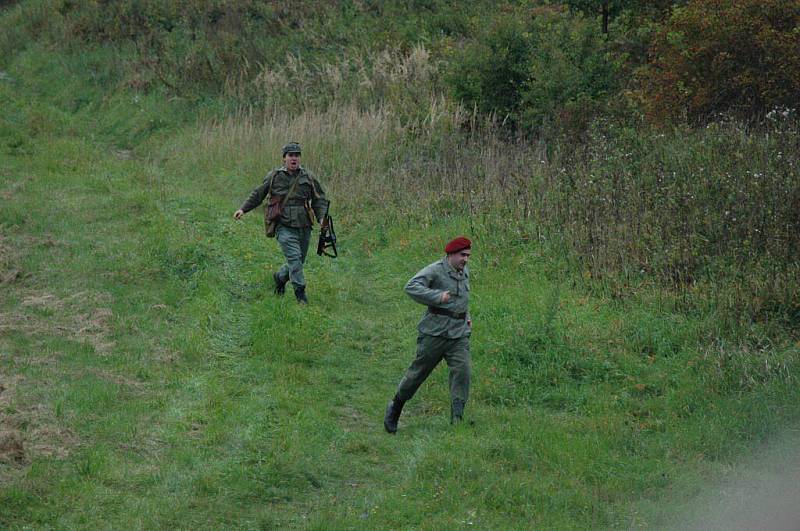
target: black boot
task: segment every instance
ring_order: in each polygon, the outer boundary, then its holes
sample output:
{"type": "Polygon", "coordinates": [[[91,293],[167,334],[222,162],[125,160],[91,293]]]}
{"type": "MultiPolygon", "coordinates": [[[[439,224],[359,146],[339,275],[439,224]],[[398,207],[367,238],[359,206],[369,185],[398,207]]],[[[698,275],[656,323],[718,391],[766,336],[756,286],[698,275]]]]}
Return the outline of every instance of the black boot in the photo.
{"type": "Polygon", "coordinates": [[[456,424],[460,423],[463,419],[463,415],[465,403],[463,400],[458,399],[454,399],[452,403],[451,410],[451,424],[456,424]]]}
{"type": "Polygon", "coordinates": [[[288,277],[286,281],[281,281],[279,274],[276,272],[272,274],[274,282],[274,293],[280,296],[284,295],[286,283],[288,282],[288,277]]]}
{"type": "Polygon", "coordinates": [[[400,415],[405,402],[406,401],[400,400],[396,395],[389,403],[387,407],[384,419],[384,427],[388,433],[395,433],[397,430],[397,426],[400,415]]]}
{"type": "Polygon", "coordinates": [[[296,286],[294,290],[297,301],[301,304],[308,304],[308,300],[305,291],[305,286],[296,286]]]}

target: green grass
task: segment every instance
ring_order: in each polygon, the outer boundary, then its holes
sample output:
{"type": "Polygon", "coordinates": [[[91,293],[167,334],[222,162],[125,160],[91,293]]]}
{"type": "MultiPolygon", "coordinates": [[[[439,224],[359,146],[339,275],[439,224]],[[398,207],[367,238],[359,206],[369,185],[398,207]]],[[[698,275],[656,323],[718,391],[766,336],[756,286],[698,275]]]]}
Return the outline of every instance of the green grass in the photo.
{"type": "MultiPolygon", "coordinates": [[[[14,83],[0,78],[0,337],[0,528],[451,528],[622,528],[660,525],[761,442],[798,422],[796,306],[797,281],[789,274],[749,312],[734,295],[762,290],[759,281],[772,278],[769,259],[755,274],[746,261],[739,272],[721,255],[693,285],[676,290],[650,269],[614,276],[604,266],[630,257],[612,245],[583,248],[568,239],[603,234],[607,225],[601,217],[552,230],[582,199],[559,187],[565,147],[529,147],[516,158],[502,157],[508,145],[488,131],[461,136],[458,111],[448,107],[417,130],[397,121],[388,108],[338,104],[325,111],[240,113],[220,120],[216,100],[203,106],[110,84],[122,74],[110,72],[108,49],[66,55],[28,44],[7,66],[14,83]],[[440,256],[443,243],[458,233],[473,237],[473,388],[465,425],[450,427],[446,369],[439,368],[405,409],[397,436],[384,434],[381,415],[413,353],[420,308],[402,293],[403,284],[419,269],[440,256]],[[258,211],[235,223],[231,213],[277,159],[274,152],[288,137],[304,142],[304,164],[317,172],[333,200],[341,253],[336,261],[311,255],[307,266],[310,306],[271,294],[271,272],[283,261],[274,241],[265,240],[258,211]],[[8,434],[23,441],[23,457],[14,454],[8,434]],[[785,313],[755,307],[773,303],[785,313]]],[[[664,153],[686,154],[686,175],[738,143],[763,156],[771,141],[732,127],[715,132],[722,145],[706,153],[703,132],[681,143],[671,135],[664,153]]],[[[638,153],[631,163],[598,158],[573,181],[592,184],[593,168],[609,177],[593,190],[610,194],[619,167],[633,184],[636,167],[660,164],[638,153]]],[[[791,185],[791,162],[765,158],[764,165],[791,185]]],[[[736,161],[715,170],[734,174],[750,166],[736,161]]],[[[614,215],[589,201],[582,213],[614,215]]],[[[599,136],[594,152],[609,147],[599,136]]]]}
{"type": "Polygon", "coordinates": [[[3,287],[0,372],[7,384],[1,397],[3,427],[23,434],[26,461],[0,464],[2,527],[252,527],[372,528],[478,526],[494,528],[603,528],[658,521],[652,502],[693,476],[698,483],[791,419],[799,398],[793,388],[797,345],[778,343],[753,353],[774,369],[764,369],[737,346],[709,348],[710,317],[673,312],[656,289],[622,301],[592,294],[567,274],[553,275],[548,249],[531,247],[494,255],[477,235],[473,262],[474,385],[465,426],[449,426],[446,370],[439,368],[408,406],[396,437],[382,432],[382,412],[413,352],[415,326],[421,310],[402,293],[402,285],[416,270],[436,258],[448,235],[469,231],[466,218],[440,219],[428,228],[372,221],[340,224],[341,258],[333,260],[309,257],[309,308],[270,294],[270,273],[281,261],[275,243],[264,239],[257,214],[234,223],[231,213],[254,179],[237,178],[236,187],[194,186],[199,179],[185,160],[177,169],[167,158],[126,158],[88,141],[58,137],[30,143],[35,156],[15,155],[2,163],[2,244],[9,254],[4,268],[21,272],[3,287]],[[650,517],[633,509],[649,506],[650,517]]]}

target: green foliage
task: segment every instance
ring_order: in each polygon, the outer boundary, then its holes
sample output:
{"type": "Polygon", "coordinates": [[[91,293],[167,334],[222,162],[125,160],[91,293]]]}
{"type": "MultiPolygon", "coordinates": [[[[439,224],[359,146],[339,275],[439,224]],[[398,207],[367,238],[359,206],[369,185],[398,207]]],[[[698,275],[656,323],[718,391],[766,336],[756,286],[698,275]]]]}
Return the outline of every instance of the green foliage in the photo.
{"type": "Polygon", "coordinates": [[[636,0],[569,0],[565,3],[572,8],[582,11],[591,18],[601,17],[601,24],[600,28],[604,33],[608,33],[608,25],[611,18],[617,16],[622,9],[638,3],[636,0]]]}
{"type": "Polygon", "coordinates": [[[799,287],[789,288],[779,280],[797,274],[792,257],[800,248],[795,210],[800,200],[800,188],[794,174],[798,164],[792,147],[798,133],[795,121],[781,122],[761,132],[750,131],[734,124],[716,124],[694,132],[679,128],[666,134],[614,127],[595,128],[588,149],[571,153],[546,196],[556,201],[538,216],[546,218],[575,245],[589,274],[598,278],[620,274],[629,278],[613,290],[623,293],[632,288],[629,283],[653,274],[663,282],[686,290],[711,281],[707,295],[717,299],[720,309],[728,308],[727,316],[736,320],[762,319],[765,308],[777,309],[773,317],[797,315],[799,287]],[[767,287],[775,282],[782,286],[777,290],[767,287]],[[738,275],[748,270],[748,282],[738,275]]]}
{"type": "Polygon", "coordinates": [[[601,23],[598,29],[605,33],[609,33],[609,26],[615,18],[625,11],[636,17],[645,15],[652,19],[658,19],[671,8],[680,2],[673,0],[577,0],[566,0],[566,5],[573,9],[579,10],[591,19],[600,17],[601,23]]]}
{"type": "Polygon", "coordinates": [[[571,132],[584,130],[593,117],[602,111],[603,105],[620,87],[621,65],[608,51],[605,43],[591,27],[588,20],[558,16],[553,18],[537,16],[532,31],[535,41],[531,58],[530,73],[522,97],[522,122],[529,128],[537,128],[547,122],[554,122],[555,128],[571,132]]]}
{"type": "Polygon", "coordinates": [[[581,130],[601,108],[606,99],[617,89],[619,67],[607,53],[605,42],[591,26],[588,20],[555,10],[542,10],[529,21],[514,13],[499,19],[477,41],[468,45],[454,60],[449,79],[454,95],[467,104],[487,113],[494,113],[529,132],[539,130],[543,124],[550,123],[566,131],[581,130]]]}
{"type": "MultiPolygon", "coordinates": [[[[15,40],[12,34],[0,41],[0,48],[13,56],[21,42],[36,40],[65,49],[84,50],[87,45],[98,45],[125,50],[125,83],[138,90],[165,88],[177,95],[194,98],[220,93],[252,80],[266,70],[281,69],[287,60],[301,61],[308,69],[325,68],[328,63],[347,55],[366,57],[369,50],[385,48],[405,51],[421,42],[453,38],[467,30],[467,14],[446,0],[404,4],[378,2],[365,4],[349,3],[336,4],[307,1],[285,5],[280,2],[194,0],[190,2],[163,0],[105,2],[61,0],[57,2],[39,2],[32,0],[9,12],[8,18],[17,17],[15,35],[29,37],[15,40]]],[[[474,2],[473,16],[479,14],[490,2],[474,2]]],[[[262,93],[260,104],[277,104],[262,93]]],[[[345,77],[349,79],[355,72],[347,71],[345,77]]]]}
{"type": "Polygon", "coordinates": [[[655,39],[652,48],[653,62],[640,73],[645,101],[651,115],[661,119],[686,117],[695,121],[703,121],[714,115],[727,112],[742,117],[762,116],[772,109],[795,108],[800,98],[800,40],[800,3],[796,0],[695,0],[675,10],[669,21],[655,39]]]}
{"type": "Polygon", "coordinates": [[[532,41],[525,22],[514,16],[507,16],[497,20],[489,27],[478,41],[466,47],[453,64],[450,81],[455,97],[469,105],[474,105],[485,113],[495,112],[503,119],[509,117],[514,121],[518,121],[523,90],[530,73],[530,66],[532,41]]]}
{"type": "Polygon", "coordinates": [[[283,12],[275,6],[258,2],[246,1],[231,3],[212,0],[198,0],[190,2],[149,1],[145,2],[123,1],[107,5],[95,2],[81,3],[66,2],[60,7],[67,21],[67,32],[73,42],[122,43],[133,42],[137,50],[138,78],[145,81],[149,78],[181,94],[192,94],[210,89],[221,90],[229,74],[236,75],[251,63],[255,64],[265,59],[265,37],[283,35],[297,19],[298,13],[283,12]]]}
{"type": "Polygon", "coordinates": [[[63,34],[63,19],[53,7],[53,3],[46,0],[28,0],[0,10],[0,53],[0,67],[5,67],[17,54],[32,44],[42,40],[59,41],[63,34]]]}
{"type": "Polygon", "coordinates": [[[25,125],[28,114],[23,108],[14,92],[15,81],[5,80],[0,80],[0,104],[6,111],[0,117],[0,152],[9,155],[29,152],[30,146],[29,142],[31,134],[25,125]]]}

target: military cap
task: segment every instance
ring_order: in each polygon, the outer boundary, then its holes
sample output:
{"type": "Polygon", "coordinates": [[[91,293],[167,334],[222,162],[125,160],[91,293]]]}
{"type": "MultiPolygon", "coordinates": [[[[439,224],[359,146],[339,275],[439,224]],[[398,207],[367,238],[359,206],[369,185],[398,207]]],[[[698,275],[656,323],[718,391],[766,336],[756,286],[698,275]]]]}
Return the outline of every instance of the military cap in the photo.
{"type": "Polygon", "coordinates": [[[286,156],[289,153],[301,153],[301,146],[296,142],[290,142],[283,146],[282,151],[282,156],[286,156]]]}
{"type": "Polygon", "coordinates": [[[455,253],[463,250],[471,248],[471,241],[464,236],[460,236],[448,242],[444,249],[447,254],[455,253]]]}

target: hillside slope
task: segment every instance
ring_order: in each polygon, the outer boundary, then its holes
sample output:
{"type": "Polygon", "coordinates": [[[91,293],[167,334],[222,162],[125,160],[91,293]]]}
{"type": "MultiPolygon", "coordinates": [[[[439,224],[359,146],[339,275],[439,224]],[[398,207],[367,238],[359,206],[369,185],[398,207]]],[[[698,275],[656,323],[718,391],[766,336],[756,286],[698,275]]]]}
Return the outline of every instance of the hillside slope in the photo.
{"type": "MultiPolygon", "coordinates": [[[[123,53],[109,45],[64,50],[27,40],[4,62],[0,79],[0,468],[0,528],[438,528],[469,525],[500,529],[657,527],[673,523],[697,495],[761,445],[798,424],[797,280],[790,250],[792,225],[782,222],[796,196],[797,128],[791,117],[765,132],[723,122],[702,131],[654,131],[598,126],[584,145],[511,138],[441,96],[410,106],[414,120],[392,106],[333,100],[328,106],[230,110],[225,96],[185,96],[131,85],[123,53]],[[396,437],[383,432],[382,412],[414,350],[415,326],[422,309],[401,292],[410,275],[441,255],[442,244],[457,233],[472,236],[473,391],[463,426],[448,425],[447,368],[439,367],[404,412],[396,437]],[[277,148],[290,138],[304,143],[303,163],[319,176],[332,198],[342,254],[336,259],[308,257],[309,307],[271,294],[271,273],[282,261],[274,241],[265,240],[258,210],[236,223],[231,214],[278,159],[277,148]],[[740,207],[748,223],[717,223],[729,203],[740,207]],[[760,227],[780,228],[759,240],[760,227]],[[665,201],[691,195],[694,202],[665,201]]],[[[421,47],[415,54],[386,56],[406,65],[429,65],[421,47]]],[[[403,84],[403,69],[388,76],[387,94],[403,84]]]]}

